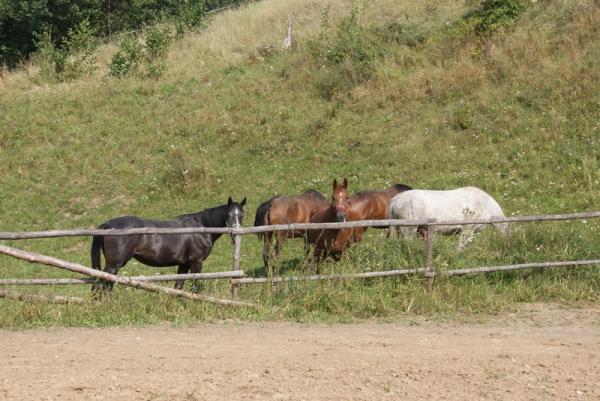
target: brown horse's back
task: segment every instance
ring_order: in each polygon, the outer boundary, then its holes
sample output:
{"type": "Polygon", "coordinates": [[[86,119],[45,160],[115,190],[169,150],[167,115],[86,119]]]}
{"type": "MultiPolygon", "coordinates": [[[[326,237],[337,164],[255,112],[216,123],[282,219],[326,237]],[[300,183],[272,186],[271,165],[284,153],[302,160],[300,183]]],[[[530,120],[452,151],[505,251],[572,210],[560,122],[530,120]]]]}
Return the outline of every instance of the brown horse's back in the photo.
{"type": "MultiPolygon", "coordinates": [[[[394,196],[401,192],[412,189],[411,187],[403,184],[397,184],[392,187],[381,191],[373,190],[369,190],[359,191],[353,194],[349,199],[349,207],[348,218],[350,221],[361,220],[383,220],[389,218],[389,202],[394,196]]],[[[345,230],[344,236],[354,242],[358,242],[362,240],[362,236],[368,227],[361,227],[352,229],[345,230]]]]}
{"type": "MultiPolygon", "coordinates": [[[[307,223],[310,221],[310,216],[313,210],[319,205],[327,202],[326,198],[316,190],[310,190],[296,196],[275,196],[261,204],[257,210],[255,221],[255,226],[266,225],[284,224],[307,223]]],[[[258,236],[263,238],[263,260],[267,271],[271,272],[269,261],[271,258],[271,239],[275,236],[275,255],[278,255],[282,241],[286,238],[306,237],[305,231],[297,230],[284,231],[266,232],[258,236]]]]}
{"type": "Polygon", "coordinates": [[[392,187],[385,190],[378,191],[374,190],[359,191],[355,193],[349,198],[350,206],[350,216],[352,220],[380,220],[389,218],[388,206],[391,198],[401,192],[412,189],[412,188],[402,184],[397,184],[392,187]]]}
{"type": "Polygon", "coordinates": [[[361,220],[382,219],[386,219],[388,214],[388,204],[393,195],[389,196],[385,191],[362,191],[352,195],[350,198],[350,205],[349,212],[351,220],[361,220]]]}
{"type": "MultiPolygon", "coordinates": [[[[310,216],[314,209],[327,202],[324,197],[305,196],[304,194],[297,196],[282,196],[277,198],[272,201],[271,206],[267,215],[267,225],[282,224],[306,223],[310,222],[310,216]]],[[[295,230],[287,233],[287,237],[297,237],[304,236],[304,232],[295,230]]]]}

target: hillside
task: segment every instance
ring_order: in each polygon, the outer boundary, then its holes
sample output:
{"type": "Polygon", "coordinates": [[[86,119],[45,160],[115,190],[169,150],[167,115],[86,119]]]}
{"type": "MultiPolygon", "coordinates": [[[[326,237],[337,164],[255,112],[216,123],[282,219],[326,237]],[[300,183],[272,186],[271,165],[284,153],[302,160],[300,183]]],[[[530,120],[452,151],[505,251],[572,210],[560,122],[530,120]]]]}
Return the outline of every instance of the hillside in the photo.
{"type": "MultiPolygon", "coordinates": [[[[397,182],[420,188],[445,189],[470,185],[483,188],[497,199],[508,215],[600,210],[600,9],[597,0],[530,1],[521,15],[485,34],[475,32],[467,17],[479,4],[473,1],[386,1],[356,2],[332,0],[326,8],[320,1],[266,0],[215,15],[204,30],[175,40],[169,52],[166,73],[158,79],[108,77],[107,66],[117,44],[102,45],[97,55],[99,68],[92,76],[66,83],[44,83],[35,65],[0,75],[0,227],[2,231],[92,227],[114,216],[132,214],[162,219],[224,203],[228,196],[248,198],[246,225],[251,224],[256,206],[275,193],[289,194],[313,187],[329,195],[332,178],[349,177],[350,191],[381,188],[397,182]],[[287,51],[280,49],[290,16],[294,25],[294,47],[287,51]]],[[[26,244],[33,248],[87,263],[88,239],[26,244]]],[[[230,244],[223,243],[206,266],[229,265],[230,244]]],[[[259,244],[252,239],[245,242],[252,267],[260,268],[259,244]]]]}
{"type": "MultiPolygon", "coordinates": [[[[542,213],[598,208],[599,163],[599,43],[595,40],[600,12],[593,2],[548,2],[532,5],[514,27],[488,40],[481,49],[472,39],[444,37],[443,27],[467,11],[453,1],[394,6],[394,2],[375,2],[357,12],[360,26],[383,26],[391,21],[424,32],[425,42],[415,46],[385,43],[385,53],[372,68],[372,78],[324,99],[317,86],[329,79],[311,56],[306,44],[317,34],[323,9],[318,2],[298,2],[292,10],[283,1],[267,1],[216,16],[205,31],[178,41],[170,53],[167,75],[158,80],[109,79],[100,72],[93,78],[67,84],[35,85],[35,71],[6,77],[2,95],[2,205],[6,229],[88,225],[118,213],[171,214],[216,203],[230,195],[248,195],[253,205],[273,193],[296,192],[312,185],[326,192],[333,176],[350,176],[351,189],[378,188],[397,181],[424,188],[448,188],[464,185],[481,186],[498,197],[509,213],[542,213]],[[293,15],[296,48],[286,53],[279,50],[289,15],[293,15]],[[257,52],[267,44],[273,48],[265,58],[257,52]]],[[[349,12],[349,2],[332,2],[329,20],[332,25],[349,12]]]]}

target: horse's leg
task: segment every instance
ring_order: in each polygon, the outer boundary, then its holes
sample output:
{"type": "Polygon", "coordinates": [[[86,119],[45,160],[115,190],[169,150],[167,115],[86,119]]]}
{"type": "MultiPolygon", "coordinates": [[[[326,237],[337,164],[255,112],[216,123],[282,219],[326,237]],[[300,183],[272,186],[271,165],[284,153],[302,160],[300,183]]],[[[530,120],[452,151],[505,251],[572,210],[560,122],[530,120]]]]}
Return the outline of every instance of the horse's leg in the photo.
{"type": "MultiPolygon", "coordinates": [[[[129,238],[119,237],[105,237],[103,244],[103,251],[105,262],[104,272],[110,274],[117,275],[118,270],[128,262],[133,256],[133,249],[135,244],[135,240],[129,238]]],[[[98,298],[101,291],[111,292],[113,287],[113,282],[100,279],[95,281],[92,287],[92,292],[95,298],[98,298]]]]}
{"type": "Polygon", "coordinates": [[[398,227],[396,226],[390,226],[389,228],[388,226],[388,231],[387,235],[388,239],[392,240],[396,240],[398,237],[398,227]]]}
{"type": "Polygon", "coordinates": [[[314,254],[314,258],[316,266],[316,274],[319,275],[320,273],[320,266],[321,264],[327,256],[328,252],[327,247],[327,240],[325,237],[325,233],[323,229],[320,233],[316,243],[315,242],[314,254]]]}
{"type": "MultiPolygon", "coordinates": [[[[285,233],[279,231],[273,233],[275,240],[274,253],[272,258],[271,259],[271,263],[273,258],[278,258],[280,254],[281,250],[281,245],[285,237],[285,233]]],[[[272,263],[269,265],[268,274],[271,281],[274,273],[272,263]]]]}
{"type": "Polygon", "coordinates": [[[279,257],[281,250],[281,245],[285,237],[285,233],[278,231],[275,235],[275,256],[276,258],[279,257]]]}
{"type": "Polygon", "coordinates": [[[303,237],[303,241],[304,259],[304,263],[305,263],[309,260],[311,251],[311,244],[308,237],[308,236],[307,232],[303,237]]]}
{"type": "Polygon", "coordinates": [[[270,262],[270,256],[271,246],[270,246],[273,233],[269,232],[265,232],[264,234],[263,253],[263,260],[266,274],[270,277],[272,277],[272,274],[270,262]]]}
{"type": "Polygon", "coordinates": [[[353,234],[352,243],[354,243],[361,242],[364,234],[367,230],[367,228],[365,227],[358,227],[360,228],[353,229],[353,234]]]}
{"type": "MultiPolygon", "coordinates": [[[[202,267],[202,260],[198,260],[200,261],[195,261],[190,264],[190,272],[193,273],[201,273],[202,267]]],[[[192,292],[197,293],[199,293],[201,289],[201,280],[194,280],[193,283],[192,292]]]]}
{"type": "MultiPolygon", "coordinates": [[[[101,292],[111,292],[113,287],[113,282],[108,281],[100,279],[97,279],[92,286],[92,292],[95,299],[99,299],[101,295],[101,292]]],[[[126,264],[128,260],[116,264],[110,263],[107,259],[107,263],[103,271],[110,274],[116,275],[119,269],[126,264]]]]}
{"type": "Polygon", "coordinates": [[[314,257],[316,268],[316,274],[319,275],[320,273],[320,265],[322,262],[324,258],[324,249],[317,244],[314,251],[314,257]]]}
{"type": "MultiPolygon", "coordinates": [[[[189,272],[189,266],[187,265],[179,265],[178,267],[177,274],[185,274],[189,272]]],[[[180,290],[183,288],[185,281],[183,280],[177,280],[175,283],[174,288],[180,290]]]]}
{"type": "Polygon", "coordinates": [[[408,238],[413,237],[416,235],[418,230],[417,227],[399,227],[399,232],[404,239],[408,238]]]}

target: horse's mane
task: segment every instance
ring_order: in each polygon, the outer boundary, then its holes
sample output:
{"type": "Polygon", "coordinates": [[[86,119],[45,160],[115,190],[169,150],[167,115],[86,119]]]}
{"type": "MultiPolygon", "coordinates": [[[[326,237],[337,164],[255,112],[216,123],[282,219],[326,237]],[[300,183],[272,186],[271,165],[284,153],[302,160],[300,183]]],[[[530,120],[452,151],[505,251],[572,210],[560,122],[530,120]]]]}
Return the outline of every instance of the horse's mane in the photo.
{"type": "Polygon", "coordinates": [[[327,198],[318,191],[313,189],[308,189],[310,190],[306,190],[302,195],[305,195],[316,198],[320,200],[327,200],[327,198]]]}
{"type": "Polygon", "coordinates": [[[204,226],[211,226],[212,224],[210,223],[215,216],[218,216],[219,223],[224,217],[227,209],[227,204],[216,206],[215,207],[207,208],[195,213],[183,214],[175,217],[175,220],[184,221],[188,220],[192,220],[204,226]]]}

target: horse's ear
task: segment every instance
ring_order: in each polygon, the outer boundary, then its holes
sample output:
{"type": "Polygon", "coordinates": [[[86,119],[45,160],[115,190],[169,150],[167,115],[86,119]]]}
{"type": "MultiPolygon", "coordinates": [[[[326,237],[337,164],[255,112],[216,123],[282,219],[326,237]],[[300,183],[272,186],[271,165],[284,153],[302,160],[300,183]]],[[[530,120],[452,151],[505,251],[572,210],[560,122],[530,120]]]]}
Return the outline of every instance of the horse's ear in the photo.
{"type": "Polygon", "coordinates": [[[333,182],[333,187],[334,191],[335,189],[338,185],[337,184],[337,178],[335,178],[333,182]]]}
{"type": "Polygon", "coordinates": [[[348,182],[346,178],[344,178],[343,185],[344,188],[347,188],[348,186],[348,182]]]}
{"type": "Polygon", "coordinates": [[[227,203],[228,206],[232,204],[233,202],[232,198],[230,197],[229,196],[227,203]]]}
{"type": "Polygon", "coordinates": [[[246,203],[247,200],[245,196],[241,202],[240,201],[240,206],[243,207],[246,203]]]}

